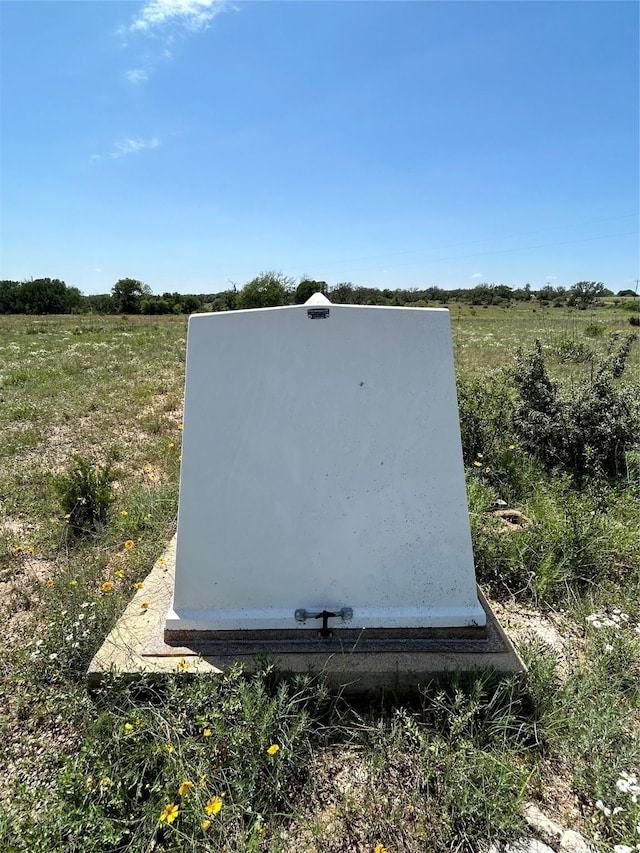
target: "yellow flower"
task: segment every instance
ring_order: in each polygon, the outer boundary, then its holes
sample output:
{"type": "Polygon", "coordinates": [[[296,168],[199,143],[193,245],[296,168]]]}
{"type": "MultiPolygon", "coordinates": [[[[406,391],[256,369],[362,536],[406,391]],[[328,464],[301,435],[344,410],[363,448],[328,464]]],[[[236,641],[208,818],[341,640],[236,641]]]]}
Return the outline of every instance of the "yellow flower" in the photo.
{"type": "Polygon", "coordinates": [[[132,724],[127,722],[124,726],[125,731],[131,731],[133,730],[133,726],[132,724]]]}
{"type": "Polygon", "coordinates": [[[124,545],[125,549],[129,550],[134,547],[134,541],[130,539],[125,541],[124,545]]]}
{"type": "Polygon", "coordinates": [[[29,552],[27,553],[33,554],[35,550],[34,546],[29,546],[27,550],[29,552]]]}
{"type": "Polygon", "coordinates": [[[207,776],[206,775],[202,775],[199,780],[199,784],[200,788],[204,788],[206,784],[207,780],[207,776]]]}
{"type": "Polygon", "coordinates": [[[171,743],[167,743],[165,746],[166,751],[171,754],[172,753],[176,750],[175,749],[171,743]]]}
{"type": "Polygon", "coordinates": [[[151,471],[151,467],[149,464],[145,464],[143,467],[143,471],[146,473],[150,472],[151,471]]]}
{"type": "Polygon", "coordinates": [[[155,479],[155,475],[153,473],[149,473],[148,475],[148,479],[150,480],[154,480],[155,479]]]}
{"type": "Polygon", "coordinates": [[[178,806],[173,803],[168,803],[165,807],[159,819],[161,822],[166,821],[167,823],[171,823],[177,819],[179,811],[178,806]]]}
{"type": "Polygon", "coordinates": [[[116,577],[121,579],[124,578],[124,571],[122,570],[118,570],[114,573],[116,577]]]}
{"type": "Polygon", "coordinates": [[[203,733],[203,737],[207,738],[210,737],[211,737],[212,733],[211,729],[207,727],[207,728],[204,729],[203,733]]]}
{"type": "Polygon", "coordinates": [[[511,450],[515,449],[516,444],[510,444],[508,449],[511,450]]]}
{"type": "Polygon", "coordinates": [[[105,581],[102,585],[101,588],[103,592],[110,592],[113,588],[113,583],[109,581],[105,581]]]}
{"type": "Polygon", "coordinates": [[[169,442],[169,448],[173,448],[175,445],[175,443],[173,442],[169,442]]]}
{"type": "Polygon", "coordinates": [[[382,845],[379,843],[377,843],[374,849],[374,853],[388,853],[387,849],[382,845]]]}
{"type": "Polygon", "coordinates": [[[184,424],[180,423],[177,428],[179,430],[183,430],[183,425],[184,424]]]}
{"type": "Polygon", "coordinates": [[[483,454],[481,453],[477,453],[477,457],[480,459],[484,458],[483,457],[483,454]]]}
{"type": "Polygon", "coordinates": [[[72,586],[76,586],[78,582],[76,579],[72,579],[70,582],[71,587],[72,586]]]}
{"type": "Polygon", "coordinates": [[[178,663],[178,667],[181,671],[185,671],[189,668],[189,664],[184,658],[180,658],[179,662],[178,663]]]}
{"type": "Polygon", "coordinates": [[[473,464],[474,466],[479,468],[483,466],[482,465],[480,462],[476,461],[474,461],[473,464]]]}
{"type": "Polygon", "coordinates": [[[45,581],[45,585],[48,587],[52,587],[55,583],[56,582],[52,579],[50,578],[45,581]]]}
{"type": "Polygon", "coordinates": [[[71,515],[69,514],[65,514],[64,517],[65,520],[69,520],[71,517],[71,515]]]}
{"type": "Polygon", "coordinates": [[[201,825],[202,829],[206,832],[211,826],[211,821],[208,819],[206,819],[202,821],[201,825]]]}
{"type": "Polygon", "coordinates": [[[113,781],[108,777],[104,777],[99,780],[99,787],[102,792],[113,785],[113,781]]]}
{"type": "Polygon", "coordinates": [[[278,744],[273,744],[266,750],[268,755],[273,756],[278,752],[280,748],[278,744]]]}
{"type": "Polygon", "coordinates": [[[189,781],[183,781],[178,788],[178,792],[181,797],[186,795],[190,791],[193,786],[193,782],[189,781]]]}
{"type": "Polygon", "coordinates": [[[485,469],[485,473],[489,473],[491,472],[491,468],[490,467],[486,467],[485,469]]]}
{"type": "Polygon", "coordinates": [[[141,609],[145,610],[149,608],[149,604],[148,602],[144,602],[140,604],[141,609]]]}
{"type": "Polygon", "coordinates": [[[208,801],[205,807],[206,814],[212,815],[216,814],[221,810],[223,803],[221,798],[217,796],[212,796],[208,801]]]}
{"type": "Polygon", "coordinates": [[[138,582],[134,584],[134,588],[138,590],[142,589],[144,586],[144,584],[142,582],[138,582]]]}
{"type": "Polygon", "coordinates": [[[164,558],[160,558],[158,562],[160,566],[164,566],[166,561],[165,560],[164,558]]]}
{"type": "Polygon", "coordinates": [[[128,511],[123,509],[123,510],[120,511],[120,515],[123,517],[127,517],[128,515],[128,511]]]}

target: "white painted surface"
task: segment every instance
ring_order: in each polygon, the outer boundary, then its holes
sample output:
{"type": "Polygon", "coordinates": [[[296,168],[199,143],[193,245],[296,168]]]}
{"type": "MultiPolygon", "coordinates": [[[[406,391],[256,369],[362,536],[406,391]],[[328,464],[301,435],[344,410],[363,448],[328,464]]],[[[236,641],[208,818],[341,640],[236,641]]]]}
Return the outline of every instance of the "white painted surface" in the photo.
{"type": "Polygon", "coordinates": [[[353,607],[353,620],[342,627],[455,627],[486,623],[485,613],[477,600],[458,420],[449,313],[444,309],[414,309],[333,305],[316,294],[308,305],[191,316],[189,323],[175,589],[165,625],[173,630],[317,629],[318,622],[296,623],[293,612],[300,607],[315,612],[353,607]],[[308,306],[329,307],[328,319],[308,319],[308,306]]]}

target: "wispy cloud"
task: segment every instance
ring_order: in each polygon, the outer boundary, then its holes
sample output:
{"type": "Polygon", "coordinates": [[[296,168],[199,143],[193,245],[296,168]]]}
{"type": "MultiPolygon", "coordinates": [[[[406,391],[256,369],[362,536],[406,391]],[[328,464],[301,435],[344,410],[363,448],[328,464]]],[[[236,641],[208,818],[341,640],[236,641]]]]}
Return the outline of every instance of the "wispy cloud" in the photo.
{"type": "Polygon", "coordinates": [[[128,155],[133,154],[145,149],[152,149],[160,146],[160,141],[156,136],[150,139],[128,138],[120,142],[115,142],[114,149],[108,156],[112,159],[117,159],[128,155]]]}
{"type": "Polygon", "coordinates": [[[112,151],[105,155],[98,154],[94,154],[89,157],[90,162],[96,162],[105,159],[118,159],[141,151],[147,149],[153,149],[159,147],[161,143],[157,137],[146,139],[130,137],[115,143],[112,151]]]}
{"type": "Polygon", "coordinates": [[[145,81],[149,79],[149,72],[142,68],[134,68],[126,71],[124,75],[126,79],[135,84],[145,81]]]}
{"type": "Polygon", "coordinates": [[[225,7],[225,0],[147,0],[140,12],[128,28],[130,32],[148,32],[168,24],[176,24],[190,30],[199,30],[207,27],[208,23],[225,7]]]}
{"type": "Polygon", "coordinates": [[[473,279],[479,279],[483,278],[483,273],[475,273],[470,277],[473,279]]]}

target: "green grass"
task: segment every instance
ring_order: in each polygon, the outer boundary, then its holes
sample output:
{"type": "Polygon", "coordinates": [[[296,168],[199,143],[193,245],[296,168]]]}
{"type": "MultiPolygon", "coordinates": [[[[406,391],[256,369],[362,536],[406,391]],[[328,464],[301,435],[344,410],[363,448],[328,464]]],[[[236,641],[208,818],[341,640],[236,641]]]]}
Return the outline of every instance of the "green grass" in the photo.
{"type": "MultiPolygon", "coordinates": [[[[614,305],[581,313],[526,305],[505,309],[452,306],[452,324],[463,421],[470,511],[478,577],[503,612],[521,619],[516,631],[530,677],[497,680],[487,672],[420,685],[413,697],[379,696],[355,700],[329,693],[321,679],[288,678],[267,662],[250,678],[236,670],[220,679],[183,674],[131,683],[114,675],[90,694],[83,678],[90,659],[174,531],[177,506],[186,323],[181,317],[0,317],[0,639],[3,648],[0,706],[3,771],[0,775],[0,849],[10,851],[311,851],[424,851],[477,850],[480,842],[511,839],[525,830],[521,807],[529,800],[603,849],[639,843],[640,810],[624,773],[640,775],[640,465],[637,451],[628,453],[626,474],[615,480],[590,476],[580,489],[519,446],[510,418],[516,396],[511,376],[518,347],[529,351],[539,338],[548,368],[568,389],[586,379],[606,350],[610,333],[630,331],[628,312],[614,305]],[[101,488],[89,475],[109,463],[113,480],[102,495],[104,513],[74,532],[72,512],[80,497],[101,488]],[[517,532],[505,533],[490,508],[498,498],[524,514],[530,522],[517,532]],[[87,462],[65,493],[60,484],[78,456],[87,462]],[[159,820],[169,803],[179,807],[175,821],[159,820]],[[218,796],[222,808],[207,815],[218,796]]],[[[636,343],[623,382],[638,386],[640,347],[636,343]]]]}

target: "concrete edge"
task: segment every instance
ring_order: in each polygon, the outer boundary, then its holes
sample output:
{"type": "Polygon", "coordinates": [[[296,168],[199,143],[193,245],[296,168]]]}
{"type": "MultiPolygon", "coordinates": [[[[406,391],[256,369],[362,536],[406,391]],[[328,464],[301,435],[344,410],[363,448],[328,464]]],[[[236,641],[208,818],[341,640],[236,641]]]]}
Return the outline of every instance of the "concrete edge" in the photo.
{"type": "MultiPolygon", "coordinates": [[[[157,561],[90,663],[87,674],[89,684],[97,684],[106,673],[115,672],[133,677],[144,674],[207,674],[222,675],[234,665],[242,664],[247,672],[254,671],[264,661],[264,656],[252,654],[214,655],[200,655],[186,645],[182,647],[164,647],[162,653],[144,653],[148,649],[156,649],[162,645],[165,618],[173,593],[176,541],[175,535],[162,555],[157,561]]],[[[313,653],[280,653],[268,657],[283,671],[324,675],[330,685],[352,692],[386,689],[410,689],[440,674],[453,671],[466,672],[490,669],[506,674],[524,673],[527,669],[512,643],[498,622],[483,592],[478,588],[480,602],[502,642],[503,650],[488,653],[409,651],[376,652],[355,654],[320,651],[313,653]]]]}

